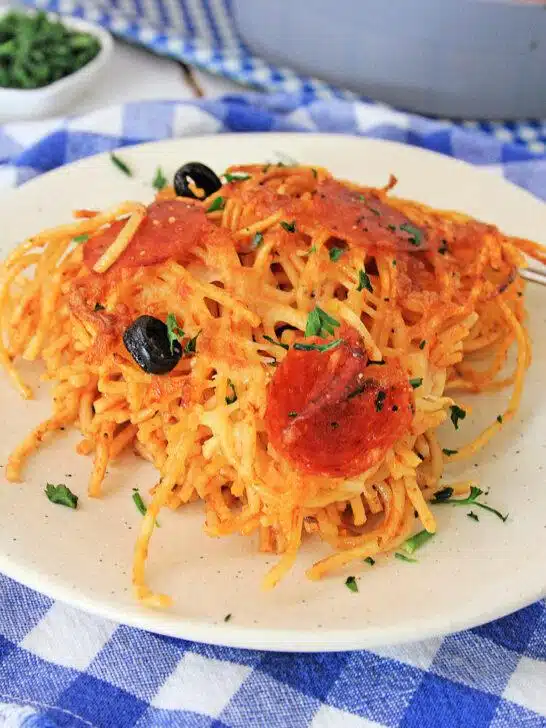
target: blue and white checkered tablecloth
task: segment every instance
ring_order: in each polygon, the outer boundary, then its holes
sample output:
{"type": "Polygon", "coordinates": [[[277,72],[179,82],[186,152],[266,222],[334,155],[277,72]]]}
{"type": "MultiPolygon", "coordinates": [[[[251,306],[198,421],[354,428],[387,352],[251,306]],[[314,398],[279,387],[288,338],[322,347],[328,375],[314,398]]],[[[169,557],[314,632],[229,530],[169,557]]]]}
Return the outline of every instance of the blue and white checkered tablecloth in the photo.
{"type": "MultiPolygon", "coordinates": [[[[395,728],[546,728],[546,602],[539,602],[504,619],[455,635],[404,646],[349,653],[310,654],[276,654],[209,646],[155,635],[96,618],[35,593],[5,577],[0,577],[0,726],[15,728],[93,727],[118,728],[177,726],[196,728],[377,728],[389,726],[395,728]]],[[[196,102],[149,102],[109,108],[78,118],[13,124],[0,128],[0,188],[15,186],[35,175],[85,156],[129,144],[190,134],[258,130],[336,131],[392,139],[431,149],[481,165],[492,165],[508,178],[546,200],[546,157],[483,133],[398,113],[370,103],[253,94],[196,102]]]]}
{"type": "MultiPolygon", "coordinates": [[[[56,12],[71,14],[101,24],[119,37],[148,48],[156,53],[178,59],[213,73],[266,92],[296,93],[307,99],[337,99],[354,100],[358,97],[349,90],[338,88],[318,79],[300,75],[288,68],[276,65],[254,55],[239,35],[234,19],[231,0],[21,0],[27,4],[56,12]]],[[[546,153],[546,119],[523,119],[516,122],[467,120],[459,123],[462,127],[485,131],[501,141],[522,144],[534,152],[546,153]]]]}

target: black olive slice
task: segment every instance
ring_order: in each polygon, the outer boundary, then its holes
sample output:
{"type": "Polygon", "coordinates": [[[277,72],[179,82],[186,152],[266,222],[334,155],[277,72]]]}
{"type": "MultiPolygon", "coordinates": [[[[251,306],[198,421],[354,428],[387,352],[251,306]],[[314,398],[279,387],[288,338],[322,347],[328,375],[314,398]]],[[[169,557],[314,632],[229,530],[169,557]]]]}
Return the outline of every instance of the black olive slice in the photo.
{"type": "Polygon", "coordinates": [[[209,196],[221,188],[222,184],[215,172],[205,165],[199,162],[188,162],[178,169],[174,176],[174,187],[176,195],[183,197],[198,198],[189,187],[191,181],[194,185],[204,190],[205,196],[209,196]]]}
{"type": "Polygon", "coordinates": [[[164,322],[154,317],[147,315],[142,315],[133,322],[124,332],[123,339],[125,346],[135,361],[146,373],[155,374],[166,374],[174,368],[182,356],[182,346],[178,340],[172,341],[172,350],[168,335],[168,329],[164,322]]]}

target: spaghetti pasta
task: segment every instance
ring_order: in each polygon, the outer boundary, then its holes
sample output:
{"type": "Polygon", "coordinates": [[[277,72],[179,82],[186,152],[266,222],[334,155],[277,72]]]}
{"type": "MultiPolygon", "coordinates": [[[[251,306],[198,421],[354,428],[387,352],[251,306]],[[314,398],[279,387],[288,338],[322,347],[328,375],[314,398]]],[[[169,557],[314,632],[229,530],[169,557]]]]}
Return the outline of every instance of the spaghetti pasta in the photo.
{"type": "MultiPolygon", "coordinates": [[[[210,536],[257,535],[260,550],[282,556],[263,582],[272,588],[294,564],[303,537],[319,537],[334,551],[307,571],[314,580],[353,561],[392,550],[414,530],[417,518],[431,534],[437,527],[428,503],[438,489],[445,461],[465,458],[482,448],[517,410],[530,351],[518,268],[526,263],[523,253],[544,261],[545,251],[533,242],[503,235],[495,228],[458,213],[438,211],[391,195],[394,179],[382,190],[335,180],[326,169],[302,166],[238,165],[229,169],[226,184],[204,199],[198,184],[188,186],[190,197],[178,198],[172,187],[163,190],[149,207],[129,201],[107,212],[75,211],[76,222],[40,233],[15,249],[2,266],[0,286],[0,361],[24,397],[32,396],[16,367],[17,359],[41,360],[53,388],[53,413],[12,452],[6,470],[9,481],[20,480],[24,463],[50,433],[72,423],[83,433],[78,452],[94,457],[88,495],[99,498],[108,463],[128,449],[153,462],[159,473],[135,548],[133,580],[138,598],[153,606],[168,605],[169,599],[146,586],[145,563],[157,516],[164,505],[174,509],[196,500],[204,501],[206,531],[210,536]],[[510,384],[514,388],[506,411],[472,442],[457,451],[442,451],[435,429],[449,417],[463,418],[467,410],[452,398],[459,392],[489,392],[510,384]],[[514,372],[506,378],[502,373],[512,343],[518,348],[514,372]]],[[[468,492],[471,483],[454,485],[456,494],[468,492]]]]}

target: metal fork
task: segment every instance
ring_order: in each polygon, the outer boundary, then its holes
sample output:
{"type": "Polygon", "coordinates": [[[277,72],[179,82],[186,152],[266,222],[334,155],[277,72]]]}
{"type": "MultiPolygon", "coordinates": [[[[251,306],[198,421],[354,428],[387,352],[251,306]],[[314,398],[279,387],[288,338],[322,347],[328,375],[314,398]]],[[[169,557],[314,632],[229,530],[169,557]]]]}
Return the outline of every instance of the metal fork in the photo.
{"type": "Polygon", "coordinates": [[[522,278],[526,279],[527,281],[535,283],[546,286],[546,273],[543,269],[542,271],[532,267],[528,268],[520,269],[519,272],[522,278]]]}

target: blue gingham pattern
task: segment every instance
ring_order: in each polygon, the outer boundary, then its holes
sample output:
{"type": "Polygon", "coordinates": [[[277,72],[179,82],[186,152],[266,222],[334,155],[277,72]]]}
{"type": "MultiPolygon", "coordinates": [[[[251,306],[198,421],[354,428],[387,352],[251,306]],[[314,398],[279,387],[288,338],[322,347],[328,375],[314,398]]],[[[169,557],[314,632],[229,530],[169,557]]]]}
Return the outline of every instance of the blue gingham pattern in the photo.
{"type": "MultiPolygon", "coordinates": [[[[276,654],[209,646],[147,633],[82,613],[0,576],[0,726],[15,728],[95,727],[100,728],[147,728],[179,726],[193,728],[475,728],[546,728],[546,602],[539,602],[511,616],[459,634],[408,645],[347,653],[309,654],[276,654]]],[[[44,122],[27,122],[0,127],[0,189],[18,185],[31,177],[80,158],[128,144],[191,134],[236,131],[334,131],[397,140],[491,167],[546,201],[546,156],[475,130],[398,113],[380,106],[351,101],[251,94],[197,102],[144,102],[109,108],[81,117],[44,122]]]]}
{"type": "MultiPolygon", "coordinates": [[[[303,98],[356,100],[356,94],[348,90],[335,87],[316,78],[299,75],[287,67],[280,67],[255,56],[240,38],[235,24],[230,0],[21,0],[27,4],[56,12],[72,14],[100,24],[118,36],[131,42],[140,44],[159,54],[183,61],[232,80],[268,92],[281,92],[299,95],[303,98]]],[[[546,119],[538,120],[527,119],[516,122],[489,121],[481,122],[471,120],[460,123],[464,126],[480,129],[489,133],[500,141],[521,144],[538,153],[546,153],[546,119]]]]}

